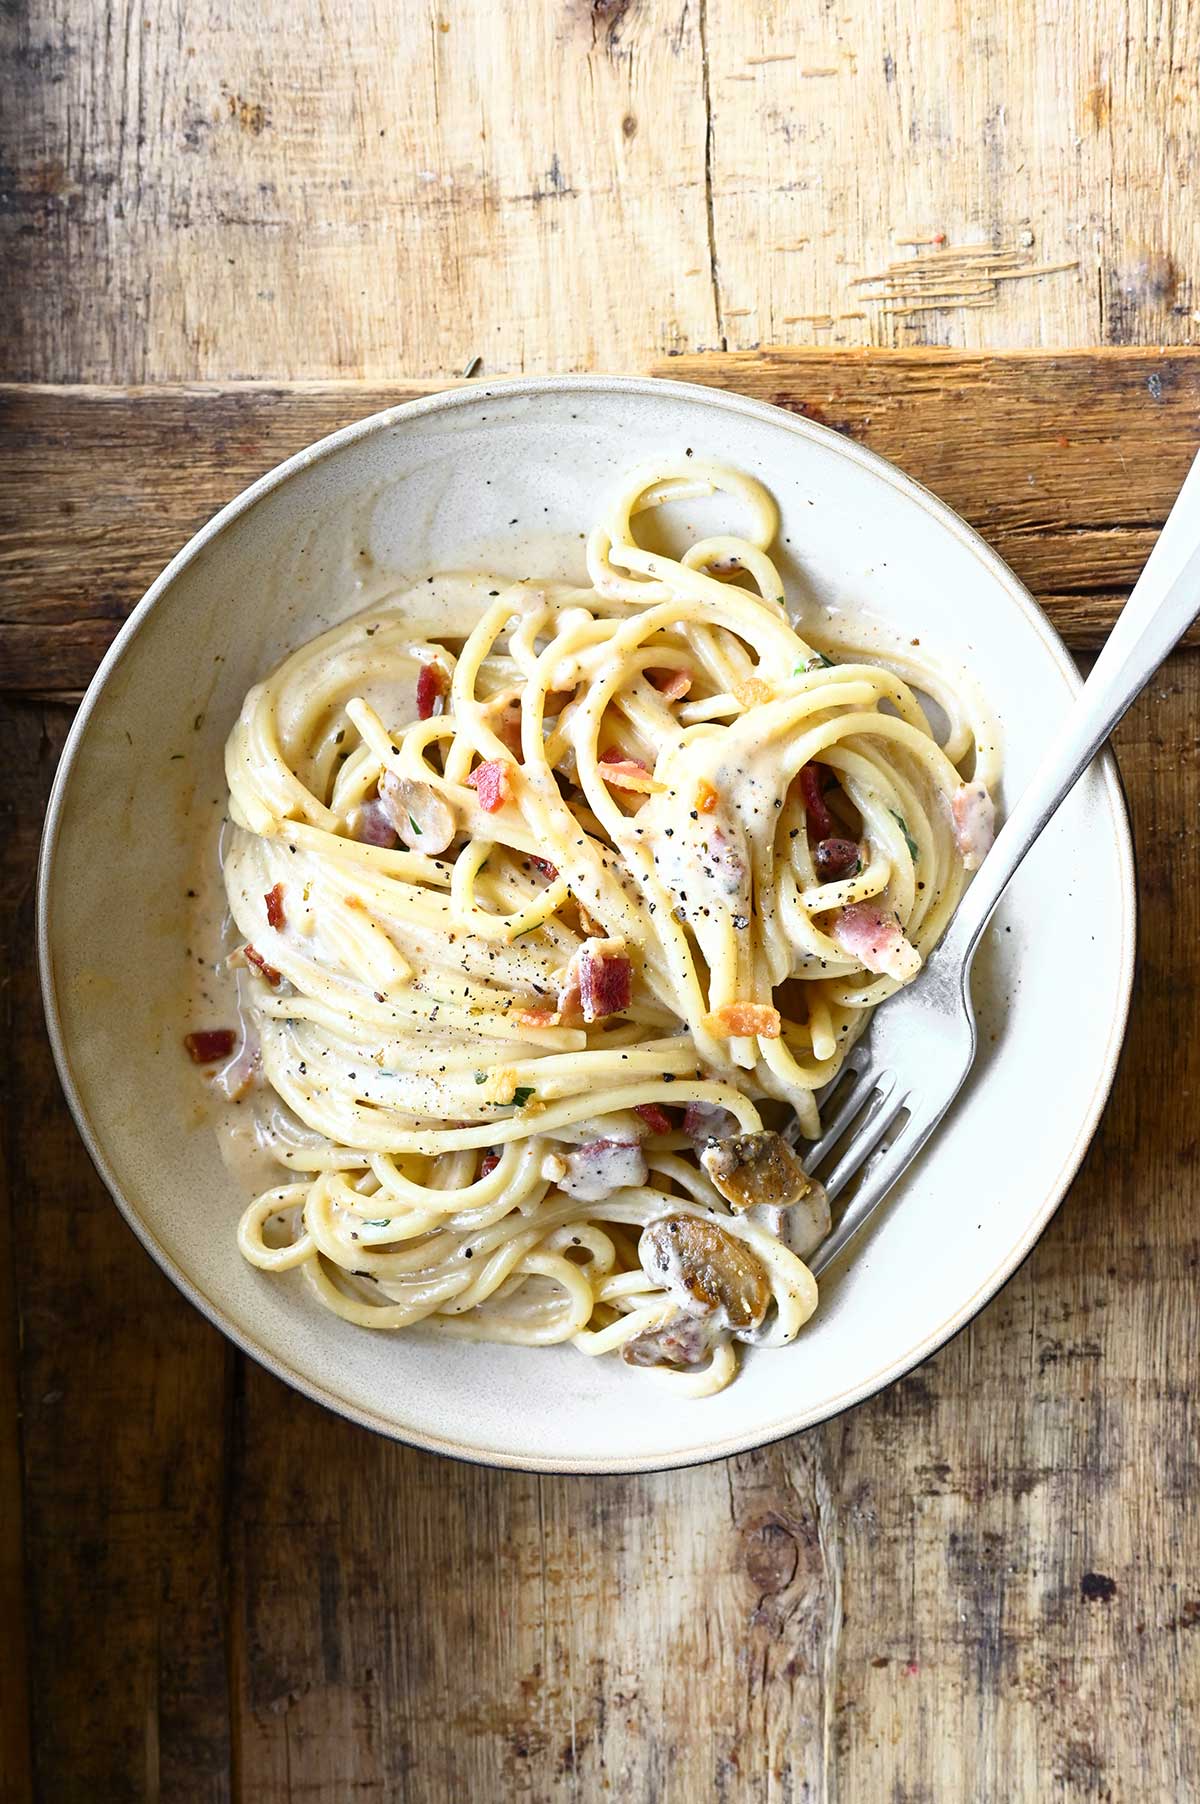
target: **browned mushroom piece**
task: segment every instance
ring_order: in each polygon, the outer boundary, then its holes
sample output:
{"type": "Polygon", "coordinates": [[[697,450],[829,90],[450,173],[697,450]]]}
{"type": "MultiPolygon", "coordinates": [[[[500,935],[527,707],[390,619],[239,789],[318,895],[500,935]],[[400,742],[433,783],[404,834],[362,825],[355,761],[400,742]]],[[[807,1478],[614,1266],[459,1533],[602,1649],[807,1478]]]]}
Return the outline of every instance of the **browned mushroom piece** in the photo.
{"type": "Polygon", "coordinates": [[[725,1331],[721,1328],[715,1311],[711,1310],[702,1316],[689,1315],[681,1309],[657,1327],[645,1330],[623,1344],[620,1354],[626,1363],[640,1367],[666,1366],[679,1371],[702,1366],[708,1359],[717,1340],[724,1338],[725,1331]]]}
{"type": "Polygon", "coordinates": [[[807,1197],[815,1187],[787,1142],[772,1130],[711,1140],[699,1155],[701,1164],[719,1191],[738,1213],[759,1205],[785,1208],[807,1197]]]}
{"type": "Polygon", "coordinates": [[[719,1311],[719,1325],[736,1332],[756,1328],[765,1317],[773,1296],[768,1276],[759,1258],[741,1241],[708,1219],[679,1214],[650,1223],[642,1232],[638,1254],[646,1274],[669,1291],[690,1316],[719,1311]]]}

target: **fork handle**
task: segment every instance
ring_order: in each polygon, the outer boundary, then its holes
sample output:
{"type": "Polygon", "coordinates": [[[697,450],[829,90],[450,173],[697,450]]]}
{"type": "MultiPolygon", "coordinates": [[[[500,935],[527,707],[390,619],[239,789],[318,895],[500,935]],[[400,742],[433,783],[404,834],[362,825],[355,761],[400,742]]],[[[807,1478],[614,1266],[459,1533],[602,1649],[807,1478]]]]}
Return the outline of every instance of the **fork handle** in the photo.
{"type": "Polygon", "coordinates": [[[1073,705],[966,892],[935,958],[946,968],[962,963],[965,981],[974,952],[994,908],[1027,852],[1129,707],[1200,612],[1200,455],[1196,457],[1145,567],[1073,705]]]}

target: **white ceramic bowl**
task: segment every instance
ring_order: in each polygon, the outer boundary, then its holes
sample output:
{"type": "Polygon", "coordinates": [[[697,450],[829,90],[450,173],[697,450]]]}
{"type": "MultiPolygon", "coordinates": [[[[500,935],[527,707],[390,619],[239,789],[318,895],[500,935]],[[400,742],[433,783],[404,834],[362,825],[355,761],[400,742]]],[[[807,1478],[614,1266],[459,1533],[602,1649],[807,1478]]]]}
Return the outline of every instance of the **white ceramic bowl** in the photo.
{"type": "Polygon", "coordinates": [[[587,1360],[569,1347],[535,1351],[368,1332],[314,1306],[299,1278],[268,1278],[241,1261],[233,1232],[242,1203],[198,1101],[203,1082],[183,1054],[187,909],[197,839],[223,801],[222,747],[246,689],[287,651],[374,593],[439,568],[480,565],[518,576],[578,564],[599,493],[626,467],[663,449],[708,451],[763,478],[782,506],[786,574],[793,597],[897,621],[927,648],[961,654],[984,684],[1003,722],[1007,794],[1018,792],[1079,682],[1061,643],[1016,578],[960,520],[891,466],[831,431],[739,397],[682,384],[583,377],[473,387],[404,405],[336,433],[264,477],[199,532],[156,581],[115,642],[79,710],[48,808],[41,872],[39,947],[47,1017],[63,1086],[92,1157],[132,1228],[182,1291],[236,1342],[288,1382],[355,1420],[426,1448],[504,1465],[592,1472],[654,1468],[730,1454],[810,1425],[885,1386],[943,1343],[999,1288],[1041,1233],[1081,1160],[1110,1087],[1125,1022],[1134,957],[1134,904],[1130,839],[1113,764],[1103,760],[1082,782],[1011,887],[981,959],[982,1055],[965,1094],[874,1230],[823,1284],[820,1310],[791,1349],[750,1355],[734,1385],[705,1402],[670,1400],[657,1384],[614,1360],[587,1360]]]}

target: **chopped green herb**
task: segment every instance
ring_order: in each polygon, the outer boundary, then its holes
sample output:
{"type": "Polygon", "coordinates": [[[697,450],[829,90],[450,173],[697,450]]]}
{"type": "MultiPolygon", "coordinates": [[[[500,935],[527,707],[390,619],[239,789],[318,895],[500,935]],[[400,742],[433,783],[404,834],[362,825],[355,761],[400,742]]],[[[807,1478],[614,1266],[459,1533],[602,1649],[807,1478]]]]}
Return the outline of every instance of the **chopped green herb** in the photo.
{"type": "Polygon", "coordinates": [[[364,1220],[362,1226],[383,1227],[389,1225],[391,1218],[380,1218],[364,1220]]]}
{"type": "MultiPolygon", "coordinates": [[[[514,1090],[511,1100],[511,1104],[518,1109],[523,1109],[535,1093],[533,1086],[517,1086],[514,1090]]],[[[509,1105],[497,1103],[493,1106],[501,1107],[509,1105]]]]}
{"type": "Polygon", "coordinates": [[[410,812],[408,816],[409,823],[412,830],[417,836],[422,836],[422,830],[410,812]]]}
{"type": "Polygon", "coordinates": [[[907,846],[911,858],[915,862],[918,856],[918,847],[911,834],[905,819],[894,810],[889,810],[899,825],[907,846]]]}
{"type": "Polygon", "coordinates": [[[485,1072],[476,1070],[474,1074],[474,1081],[476,1085],[483,1085],[487,1080],[487,1076],[485,1072]]]}

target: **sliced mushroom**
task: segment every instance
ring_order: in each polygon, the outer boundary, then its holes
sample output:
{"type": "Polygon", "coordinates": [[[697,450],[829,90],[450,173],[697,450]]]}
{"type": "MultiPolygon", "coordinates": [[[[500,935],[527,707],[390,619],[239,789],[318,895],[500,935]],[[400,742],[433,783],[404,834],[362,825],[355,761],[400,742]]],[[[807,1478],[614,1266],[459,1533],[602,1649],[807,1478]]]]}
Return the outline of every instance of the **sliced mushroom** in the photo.
{"type": "Polygon", "coordinates": [[[667,1367],[678,1370],[687,1370],[704,1364],[710,1356],[714,1345],[726,1335],[714,1310],[698,1317],[679,1310],[658,1327],[646,1330],[625,1342],[621,1349],[622,1360],[631,1365],[641,1367],[667,1367]]]}
{"type": "Polygon", "coordinates": [[[717,1311],[719,1325],[734,1331],[753,1329],[764,1319],[773,1296],[767,1274],[760,1260],[741,1241],[710,1220],[679,1214],[654,1221],[643,1230],[639,1245],[639,1258],[646,1275],[669,1291],[687,1314],[703,1316],[717,1311]]]}
{"type": "Polygon", "coordinates": [[[828,1198],[823,1185],[813,1180],[809,1194],[792,1206],[786,1207],[760,1205],[751,1209],[746,1217],[763,1227],[800,1259],[806,1259],[828,1237],[831,1227],[831,1213],[828,1198]]]}
{"type": "Polygon", "coordinates": [[[435,856],[446,850],[455,836],[456,824],[453,811],[432,786],[386,771],[380,778],[379,795],[385,814],[402,842],[411,849],[435,856]]]}
{"type": "Polygon", "coordinates": [[[740,1212],[759,1204],[777,1207],[787,1207],[807,1197],[815,1187],[787,1142],[772,1130],[753,1134],[737,1135],[710,1141],[700,1154],[700,1162],[721,1194],[740,1212]]]}

